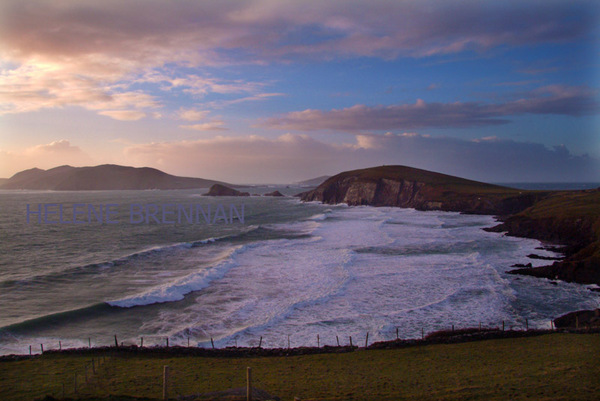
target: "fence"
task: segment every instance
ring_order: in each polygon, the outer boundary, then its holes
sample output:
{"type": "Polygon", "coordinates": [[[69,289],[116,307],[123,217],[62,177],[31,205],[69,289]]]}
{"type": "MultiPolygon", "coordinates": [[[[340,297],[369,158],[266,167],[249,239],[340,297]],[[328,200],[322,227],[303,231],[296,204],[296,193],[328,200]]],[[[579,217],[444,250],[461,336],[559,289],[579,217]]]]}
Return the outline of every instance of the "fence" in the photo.
{"type": "Polygon", "coordinates": [[[261,337],[257,338],[258,348],[217,348],[212,338],[208,348],[194,346],[195,341],[186,338],[175,343],[166,337],[140,337],[136,344],[121,342],[116,334],[109,345],[101,346],[88,338],[88,347],[83,349],[65,349],[61,340],[55,345],[40,344],[40,350],[47,354],[78,354],[77,361],[58,375],[51,385],[41,389],[40,395],[51,395],[58,398],[103,397],[110,395],[139,395],[157,398],[183,398],[191,395],[221,392],[229,392],[231,396],[255,395],[255,399],[266,399],[274,387],[285,386],[295,397],[299,381],[307,380],[336,391],[344,391],[356,385],[352,380],[362,372],[343,371],[344,367],[335,367],[343,372],[325,379],[321,373],[295,369],[293,359],[285,358],[288,362],[272,362],[282,364],[280,371],[287,372],[276,378],[269,377],[269,371],[262,362],[246,357],[274,355],[303,355],[330,352],[351,352],[359,348],[382,348],[436,342],[445,336],[478,335],[518,336],[535,334],[549,331],[530,330],[527,320],[517,331],[503,322],[494,328],[481,325],[467,329],[456,329],[453,325],[446,330],[427,334],[421,329],[421,339],[402,340],[398,328],[390,340],[373,345],[368,332],[359,338],[348,336],[337,336],[325,339],[319,335],[315,335],[315,344],[308,347],[292,348],[290,336],[286,337],[288,349],[275,349],[261,348],[266,341],[261,337]],[[214,356],[218,357],[235,356],[227,359],[227,368],[215,362],[215,358],[182,358],[182,356],[214,356]],[[153,363],[144,364],[144,360],[132,359],[132,355],[143,356],[147,354],[152,356],[153,363]],[[142,394],[127,394],[127,387],[143,389],[142,394]],[[251,370],[247,369],[249,363],[258,364],[251,370]],[[248,392],[248,384],[255,390],[248,392]]]}

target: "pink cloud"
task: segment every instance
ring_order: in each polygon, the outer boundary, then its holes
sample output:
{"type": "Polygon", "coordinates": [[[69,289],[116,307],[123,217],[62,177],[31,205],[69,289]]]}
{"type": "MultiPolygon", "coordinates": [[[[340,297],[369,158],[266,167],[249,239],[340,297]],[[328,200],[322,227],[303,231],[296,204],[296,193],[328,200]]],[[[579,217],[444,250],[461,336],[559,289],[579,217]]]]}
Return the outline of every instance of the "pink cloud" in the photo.
{"type": "Polygon", "coordinates": [[[463,102],[445,103],[434,102],[428,103],[419,98],[414,104],[405,104],[385,106],[376,106],[356,105],[348,108],[325,111],[309,109],[289,113],[262,121],[260,125],[270,128],[301,131],[326,130],[347,132],[426,128],[473,127],[508,123],[510,116],[524,114],[553,114],[577,116],[599,113],[600,107],[595,92],[587,88],[555,85],[541,88],[525,93],[522,97],[502,103],[463,102]]]}

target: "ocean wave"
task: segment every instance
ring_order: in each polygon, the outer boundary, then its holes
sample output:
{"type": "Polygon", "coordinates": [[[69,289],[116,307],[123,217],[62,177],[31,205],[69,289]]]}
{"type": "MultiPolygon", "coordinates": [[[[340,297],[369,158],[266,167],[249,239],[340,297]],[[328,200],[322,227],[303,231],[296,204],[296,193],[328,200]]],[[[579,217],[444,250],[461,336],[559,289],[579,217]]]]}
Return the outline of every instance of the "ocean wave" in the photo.
{"type": "Polygon", "coordinates": [[[260,230],[261,226],[253,225],[241,232],[217,237],[212,237],[196,241],[177,243],[165,245],[157,245],[124,256],[113,260],[72,267],[60,271],[34,275],[22,280],[10,280],[0,281],[0,289],[10,289],[19,286],[19,287],[69,279],[84,275],[93,275],[105,270],[123,265],[132,261],[155,256],[158,254],[198,247],[216,242],[229,241],[237,239],[235,238],[246,236],[254,231],[260,230]]]}
{"type": "Polygon", "coordinates": [[[76,309],[58,312],[30,319],[17,323],[6,326],[0,328],[0,338],[7,336],[12,336],[26,334],[30,332],[35,333],[47,328],[60,325],[65,322],[73,323],[80,320],[91,319],[95,319],[110,312],[113,308],[107,303],[102,302],[76,309]]]}
{"type": "Polygon", "coordinates": [[[203,289],[209,286],[212,281],[221,278],[233,267],[238,264],[234,259],[234,255],[243,251],[252,245],[243,245],[235,248],[231,253],[227,259],[216,265],[201,271],[193,273],[173,281],[154,287],[139,294],[108,302],[109,305],[124,308],[176,301],[182,300],[186,294],[203,289]]]}

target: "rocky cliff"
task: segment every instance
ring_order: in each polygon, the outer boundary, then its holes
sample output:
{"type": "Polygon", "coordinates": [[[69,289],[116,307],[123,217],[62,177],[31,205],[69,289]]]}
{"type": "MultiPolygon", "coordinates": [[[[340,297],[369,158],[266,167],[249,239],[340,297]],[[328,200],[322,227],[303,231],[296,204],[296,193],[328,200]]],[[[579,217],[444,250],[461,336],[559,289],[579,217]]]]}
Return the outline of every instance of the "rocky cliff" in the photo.
{"type": "Polygon", "coordinates": [[[588,284],[600,284],[600,189],[583,191],[562,191],[554,193],[523,211],[514,215],[503,218],[503,223],[488,230],[491,231],[506,232],[510,235],[537,239],[565,245],[566,258],[551,265],[532,268],[515,269],[511,273],[528,275],[588,284]]]}
{"type": "Polygon", "coordinates": [[[303,201],[319,201],[330,204],[343,203],[351,205],[391,206],[413,208],[420,210],[432,210],[455,211],[466,213],[506,215],[525,209],[548,194],[543,192],[532,193],[474,181],[404,166],[383,166],[368,169],[345,172],[329,178],[315,189],[298,195],[303,201]]]}
{"type": "Polygon", "coordinates": [[[384,166],[341,173],[328,179],[315,189],[298,195],[304,201],[319,201],[330,204],[336,204],[408,207],[420,210],[436,210],[497,215],[503,223],[488,230],[506,233],[510,235],[531,238],[566,245],[566,258],[548,266],[512,270],[513,273],[584,283],[600,283],[600,190],[576,191],[527,191],[508,188],[402,166],[384,166]]]}

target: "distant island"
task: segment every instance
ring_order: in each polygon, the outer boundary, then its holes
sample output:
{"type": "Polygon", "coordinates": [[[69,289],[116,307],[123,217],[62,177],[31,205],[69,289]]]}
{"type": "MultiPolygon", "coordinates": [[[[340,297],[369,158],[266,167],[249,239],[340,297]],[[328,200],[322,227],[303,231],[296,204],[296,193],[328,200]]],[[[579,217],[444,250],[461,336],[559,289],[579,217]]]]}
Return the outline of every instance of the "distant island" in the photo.
{"type": "Polygon", "coordinates": [[[182,177],[171,175],[156,169],[147,167],[139,168],[116,165],[106,164],[92,167],[82,167],[62,166],[46,170],[35,168],[19,172],[3,182],[0,182],[0,189],[52,190],[145,190],[194,189],[207,188],[214,184],[226,184],[218,181],[199,178],[182,177]]]}
{"type": "Polygon", "coordinates": [[[232,188],[226,186],[221,184],[213,184],[208,191],[204,196],[250,196],[249,192],[241,192],[232,188]]]}
{"type": "Polygon", "coordinates": [[[532,238],[564,245],[565,258],[548,266],[517,269],[513,273],[522,274],[587,284],[600,284],[600,189],[573,191],[537,191],[521,190],[479,182],[404,166],[382,166],[343,172],[328,179],[315,189],[298,194],[302,201],[319,201],[329,204],[345,203],[351,205],[391,206],[414,208],[418,210],[436,210],[495,215],[503,223],[487,230],[507,233],[513,236],[532,238]]]}

